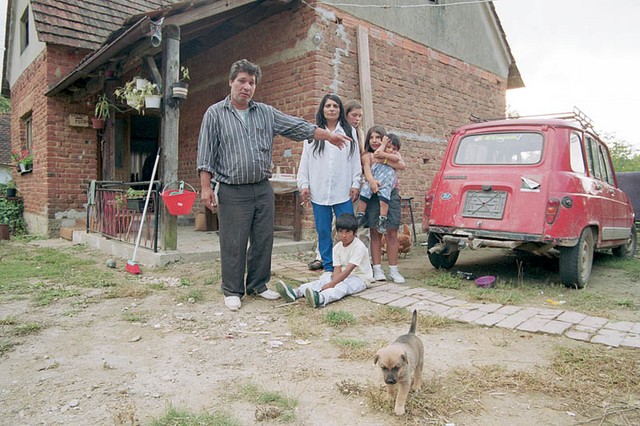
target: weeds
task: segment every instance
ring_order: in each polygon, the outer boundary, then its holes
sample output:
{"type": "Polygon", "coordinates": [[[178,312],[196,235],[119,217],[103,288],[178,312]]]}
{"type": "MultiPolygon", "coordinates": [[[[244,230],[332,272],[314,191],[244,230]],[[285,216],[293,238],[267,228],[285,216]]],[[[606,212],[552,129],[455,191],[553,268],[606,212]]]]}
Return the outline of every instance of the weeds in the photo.
{"type": "Polygon", "coordinates": [[[352,361],[360,361],[372,359],[374,355],[374,352],[370,345],[367,341],[342,338],[336,338],[331,340],[332,344],[338,347],[339,351],[339,358],[346,359],[352,361]]]}
{"type": "Polygon", "coordinates": [[[243,425],[239,421],[229,414],[221,412],[215,412],[212,414],[206,413],[196,414],[186,410],[179,410],[173,407],[169,407],[165,415],[158,419],[153,419],[150,426],[239,426],[243,425]]]}
{"type": "Polygon", "coordinates": [[[298,404],[296,399],[289,398],[283,395],[278,392],[266,391],[254,384],[246,384],[241,387],[239,396],[245,400],[256,404],[255,419],[257,422],[268,420],[277,420],[283,422],[292,422],[295,418],[295,410],[298,404]]]}
{"type": "Polygon", "coordinates": [[[330,311],[325,313],[324,322],[329,325],[333,327],[344,327],[356,324],[356,319],[351,313],[344,311],[330,311]]]}

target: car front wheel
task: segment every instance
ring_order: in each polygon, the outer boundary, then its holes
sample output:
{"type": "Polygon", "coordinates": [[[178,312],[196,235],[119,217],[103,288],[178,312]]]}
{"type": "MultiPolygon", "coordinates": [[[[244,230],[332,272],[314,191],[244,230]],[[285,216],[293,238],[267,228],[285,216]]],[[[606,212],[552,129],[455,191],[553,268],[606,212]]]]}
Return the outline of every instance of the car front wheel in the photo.
{"type": "Polygon", "coordinates": [[[589,228],[585,228],[582,233],[577,244],[572,247],[562,247],[560,250],[560,277],[562,282],[566,287],[582,289],[587,283],[590,277],[592,266],[594,251],[594,238],[593,231],[589,228]]]}
{"type": "Polygon", "coordinates": [[[452,250],[448,247],[441,252],[431,252],[428,250],[442,242],[442,236],[434,233],[429,233],[427,245],[428,251],[428,255],[430,262],[435,269],[451,269],[455,264],[459,255],[459,250],[452,250]]]}
{"type": "Polygon", "coordinates": [[[634,258],[637,246],[637,232],[634,225],[631,229],[631,233],[630,237],[627,241],[627,243],[621,246],[615,247],[612,250],[613,255],[620,258],[634,258]]]}

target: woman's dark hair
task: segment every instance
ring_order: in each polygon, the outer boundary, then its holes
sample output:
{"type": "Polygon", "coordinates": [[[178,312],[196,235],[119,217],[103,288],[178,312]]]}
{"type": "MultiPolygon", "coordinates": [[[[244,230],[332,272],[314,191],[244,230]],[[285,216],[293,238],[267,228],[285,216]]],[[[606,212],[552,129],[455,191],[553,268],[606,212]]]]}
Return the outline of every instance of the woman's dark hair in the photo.
{"type": "Polygon", "coordinates": [[[353,214],[349,213],[342,213],[336,220],[336,231],[344,230],[348,231],[357,232],[358,226],[358,222],[356,218],[353,214]]]}
{"type": "MultiPolygon", "coordinates": [[[[338,104],[340,109],[339,119],[338,120],[346,135],[352,139],[353,135],[352,126],[348,123],[343,103],[339,96],[334,94],[328,94],[323,97],[316,115],[316,125],[322,128],[325,128],[327,124],[327,120],[324,116],[324,108],[327,101],[332,100],[338,104]]],[[[313,139],[313,150],[314,154],[320,154],[323,152],[326,140],[317,140],[313,139]]],[[[354,151],[357,150],[357,144],[354,142],[350,143],[349,156],[353,155],[354,151]]]]}
{"type": "Polygon", "coordinates": [[[376,151],[372,148],[370,144],[370,140],[372,133],[377,133],[382,137],[383,137],[387,134],[386,130],[383,126],[379,125],[374,125],[368,130],[366,135],[364,144],[365,152],[372,152],[376,151]]]}

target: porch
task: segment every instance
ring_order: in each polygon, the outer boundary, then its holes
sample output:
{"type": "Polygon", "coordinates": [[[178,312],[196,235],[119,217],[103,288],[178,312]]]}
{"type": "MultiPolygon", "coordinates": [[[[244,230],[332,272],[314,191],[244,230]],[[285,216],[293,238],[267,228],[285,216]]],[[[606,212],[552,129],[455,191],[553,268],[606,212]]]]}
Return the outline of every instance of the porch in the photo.
{"type": "MultiPolygon", "coordinates": [[[[217,231],[197,231],[193,224],[178,226],[177,234],[178,238],[176,250],[157,252],[147,248],[139,248],[135,260],[143,266],[153,267],[162,266],[176,262],[201,262],[219,259],[220,255],[219,237],[217,231]]],[[[88,233],[83,230],[75,230],[73,234],[73,242],[77,244],[83,244],[109,254],[117,259],[127,260],[133,258],[134,245],[103,236],[95,233],[88,233]]],[[[315,241],[311,240],[294,241],[291,230],[280,230],[276,227],[273,250],[273,254],[299,253],[305,251],[313,251],[315,247],[315,241]]]]}

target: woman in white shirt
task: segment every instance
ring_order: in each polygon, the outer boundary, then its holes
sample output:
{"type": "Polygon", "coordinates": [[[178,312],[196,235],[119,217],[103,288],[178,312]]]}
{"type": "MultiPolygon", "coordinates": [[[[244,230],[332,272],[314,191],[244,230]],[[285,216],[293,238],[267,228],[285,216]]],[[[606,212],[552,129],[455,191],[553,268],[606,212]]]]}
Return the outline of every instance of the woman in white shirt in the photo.
{"type": "Polygon", "coordinates": [[[359,148],[355,131],[347,121],[343,104],[340,98],[333,94],[328,94],[323,97],[316,115],[316,123],[319,127],[351,137],[353,141],[341,149],[323,140],[305,141],[297,178],[301,197],[304,202],[311,201],[318,238],[318,245],[325,273],[333,271],[332,249],[333,245],[331,235],[333,214],[337,217],[344,213],[353,213],[353,202],[358,199],[361,179],[361,169],[359,148]]]}

